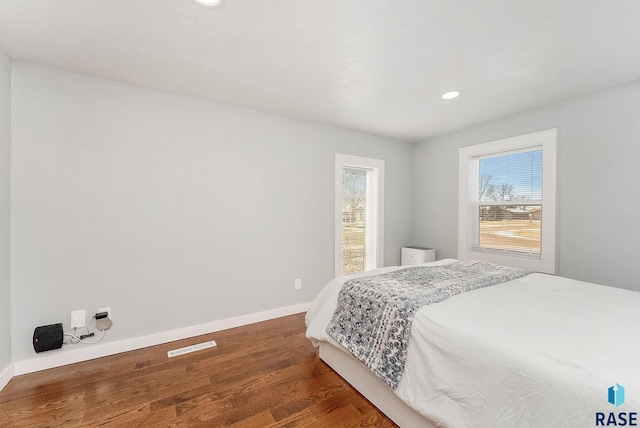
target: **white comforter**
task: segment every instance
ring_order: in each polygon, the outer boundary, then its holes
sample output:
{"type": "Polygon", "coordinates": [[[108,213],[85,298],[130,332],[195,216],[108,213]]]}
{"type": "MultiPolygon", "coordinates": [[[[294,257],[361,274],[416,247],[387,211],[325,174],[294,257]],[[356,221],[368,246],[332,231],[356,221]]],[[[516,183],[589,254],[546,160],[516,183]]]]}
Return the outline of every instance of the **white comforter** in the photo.
{"type": "MultiPolygon", "coordinates": [[[[611,412],[620,425],[620,413],[629,422],[629,413],[640,413],[640,293],[536,273],[509,282],[461,294],[439,303],[422,308],[414,318],[405,371],[396,393],[404,402],[441,427],[524,427],[595,427],[597,418],[611,422],[611,412]],[[608,388],[617,384],[625,387],[625,403],[617,407],[608,402],[608,388]]],[[[335,278],[321,291],[307,314],[307,336],[314,342],[325,341],[338,345],[325,331],[335,309],[338,294],[343,283],[354,275],[335,278]]],[[[390,267],[359,275],[388,272],[401,267],[390,267]]],[[[443,260],[432,264],[450,263],[454,260],[443,260]]],[[[640,426],[640,414],[636,422],[640,426]]]]}

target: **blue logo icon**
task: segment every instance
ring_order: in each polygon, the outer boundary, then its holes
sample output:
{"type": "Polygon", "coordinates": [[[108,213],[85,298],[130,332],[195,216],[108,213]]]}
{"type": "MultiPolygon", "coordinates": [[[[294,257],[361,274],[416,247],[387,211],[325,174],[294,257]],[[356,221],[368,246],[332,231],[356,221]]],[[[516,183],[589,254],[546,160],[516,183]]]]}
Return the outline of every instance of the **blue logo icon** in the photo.
{"type": "Polygon", "coordinates": [[[625,390],[623,386],[617,383],[609,388],[608,389],[608,401],[609,403],[618,407],[624,403],[625,399],[625,390]]]}

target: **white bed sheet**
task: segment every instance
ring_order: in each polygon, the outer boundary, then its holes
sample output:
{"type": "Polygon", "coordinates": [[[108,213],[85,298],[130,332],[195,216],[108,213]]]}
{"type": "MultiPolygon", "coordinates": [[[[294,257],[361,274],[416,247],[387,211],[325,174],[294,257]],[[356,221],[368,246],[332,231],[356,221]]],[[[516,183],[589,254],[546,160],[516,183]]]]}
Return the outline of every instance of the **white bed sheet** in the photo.
{"type": "MultiPolygon", "coordinates": [[[[640,293],[536,273],[509,282],[461,294],[421,309],[414,318],[404,375],[395,393],[407,404],[436,424],[445,427],[596,427],[596,413],[640,413],[640,293]],[[625,403],[618,407],[607,403],[607,389],[617,383],[625,388],[625,403]]],[[[325,331],[335,310],[338,294],[343,283],[354,276],[337,277],[322,290],[307,313],[307,336],[315,343],[323,341],[338,345],[325,331]]],[[[402,267],[390,267],[359,275],[388,272],[402,267]]],[[[429,265],[450,263],[454,260],[443,260],[429,265]]]]}

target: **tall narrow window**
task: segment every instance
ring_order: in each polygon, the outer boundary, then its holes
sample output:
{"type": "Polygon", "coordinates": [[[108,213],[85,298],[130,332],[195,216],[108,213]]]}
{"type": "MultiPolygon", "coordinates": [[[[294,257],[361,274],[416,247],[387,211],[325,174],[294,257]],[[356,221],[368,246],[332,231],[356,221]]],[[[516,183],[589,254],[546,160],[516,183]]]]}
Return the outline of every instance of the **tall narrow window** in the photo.
{"type": "Polygon", "coordinates": [[[478,259],[550,273],[555,273],[555,157],[556,129],[534,133],[460,149],[459,250],[459,257],[465,259],[478,259]]]}
{"type": "Polygon", "coordinates": [[[343,254],[342,273],[346,274],[366,271],[369,241],[367,236],[370,226],[367,217],[368,206],[367,195],[367,170],[345,167],[342,176],[342,249],[343,254]]]}
{"type": "Polygon", "coordinates": [[[384,161],[375,159],[336,154],[336,175],[335,179],[336,189],[336,275],[340,275],[366,271],[382,266],[382,258],[383,190],[384,161]]]}

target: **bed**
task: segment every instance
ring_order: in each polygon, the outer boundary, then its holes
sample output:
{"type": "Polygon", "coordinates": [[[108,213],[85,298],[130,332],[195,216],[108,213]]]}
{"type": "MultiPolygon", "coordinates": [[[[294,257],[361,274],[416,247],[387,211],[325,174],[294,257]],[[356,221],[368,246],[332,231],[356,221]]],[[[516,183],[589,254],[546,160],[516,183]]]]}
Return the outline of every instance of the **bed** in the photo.
{"type": "MultiPolygon", "coordinates": [[[[338,277],[324,287],[306,314],[307,336],[317,348],[321,358],[401,427],[581,427],[622,425],[637,426],[640,409],[640,293],[543,274],[531,273],[512,280],[454,295],[445,300],[422,307],[413,315],[405,362],[399,382],[394,387],[376,375],[327,332],[337,307],[341,289],[347,280],[394,272],[408,267],[389,267],[365,273],[338,277]]],[[[431,267],[452,264],[457,260],[449,259],[423,265],[431,267]]]]}

